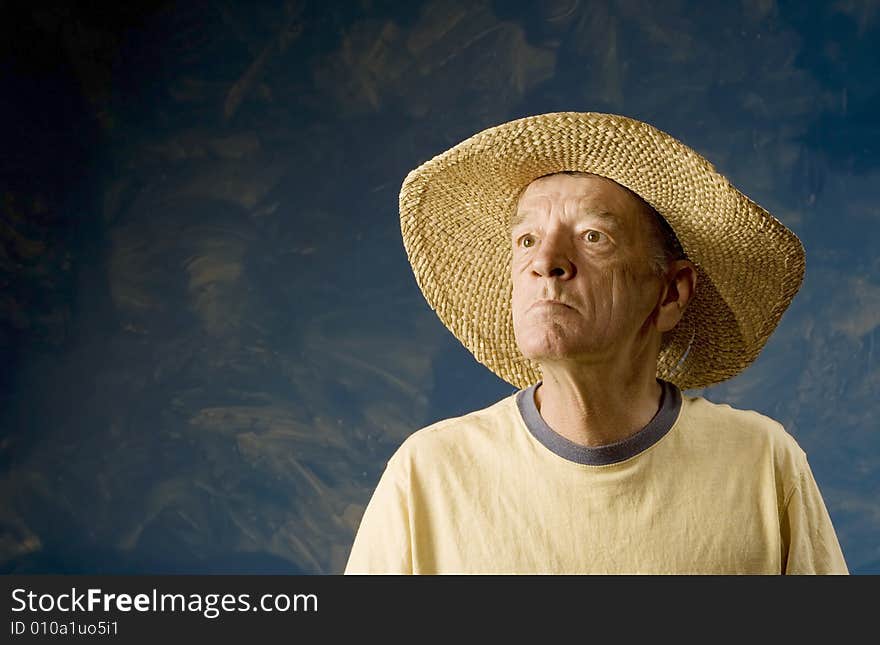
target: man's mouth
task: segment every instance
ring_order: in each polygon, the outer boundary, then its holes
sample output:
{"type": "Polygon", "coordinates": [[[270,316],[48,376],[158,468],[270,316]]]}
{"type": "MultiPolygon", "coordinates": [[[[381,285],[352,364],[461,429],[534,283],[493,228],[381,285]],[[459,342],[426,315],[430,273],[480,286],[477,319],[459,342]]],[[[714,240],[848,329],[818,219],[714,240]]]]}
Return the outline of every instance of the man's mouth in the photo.
{"type": "Polygon", "coordinates": [[[562,307],[570,309],[574,309],[571,306],[559,300],[553,299],[541,299],[534,302],[529,308],[530,309],[541,307],[562,307]]]}

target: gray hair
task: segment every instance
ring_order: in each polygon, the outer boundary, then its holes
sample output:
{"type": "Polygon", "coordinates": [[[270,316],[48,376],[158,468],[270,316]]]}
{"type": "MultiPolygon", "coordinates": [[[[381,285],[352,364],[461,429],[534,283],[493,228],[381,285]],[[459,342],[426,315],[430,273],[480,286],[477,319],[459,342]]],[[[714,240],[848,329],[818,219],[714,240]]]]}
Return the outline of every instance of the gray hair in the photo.
{"type": "Polygon", "coordinates": [[[674,231],[667,221],[649,204],[639,197],[653,216],[653,223],[651,236],[652,240],[653,252],[651,260],[654,270],[658,275],[663,276],[673,261],[686,258],[686,256],[674,231]]]}

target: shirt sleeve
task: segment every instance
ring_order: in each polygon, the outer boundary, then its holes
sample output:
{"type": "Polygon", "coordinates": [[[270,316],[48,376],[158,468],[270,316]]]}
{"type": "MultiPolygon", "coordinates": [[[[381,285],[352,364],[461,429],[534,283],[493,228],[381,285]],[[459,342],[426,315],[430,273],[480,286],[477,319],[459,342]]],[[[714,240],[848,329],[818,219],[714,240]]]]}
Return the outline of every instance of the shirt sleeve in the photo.
{"type": "Polygon", "coordinates": [[[783,512],[781,525],[784,549],[783,558],[783,572],[788,575],[809,574],[838,574],[845,575],[849,573],[837,536],[817,484],[804,455],[796,486],[790,495],[783,512]]]}
{"type": "Polygon", "coordinates": [[[409,506],[405,472],[397,453],[388,463],[362,517],[347,563],[344,574],[412,574],[412,556],[409,506]]]}

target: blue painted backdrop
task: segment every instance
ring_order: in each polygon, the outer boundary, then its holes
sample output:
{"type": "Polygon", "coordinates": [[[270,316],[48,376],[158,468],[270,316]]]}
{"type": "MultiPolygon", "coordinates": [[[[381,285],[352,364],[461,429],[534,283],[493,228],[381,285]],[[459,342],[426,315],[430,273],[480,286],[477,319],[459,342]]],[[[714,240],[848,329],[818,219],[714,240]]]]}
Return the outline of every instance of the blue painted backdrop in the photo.
{"type": "Polygon", "coordinates": [[[608,111],[648,121],[692,145],[803,239],[808,256],[805,284],[760,358],[745,374],[701,393],[711,399],[758,410],[781,420],[807,452],[853,572],[880,572],[880,434],[878,424],[880,289],[878,274],[880,112],[880,5],[876,0],[699,2],[595,1],[492,2],[463,0],[247,3],[230,1],[73,6],[61,2],[3,8],[0,182],[0,498],[0,563],[6,572],[341,572],[360,516],[388,456],[408,434],[429,422],[487,405],[513,390],[474,361],[431,313],[414,283],[400,240],[395,198],[406,171],[470,134],[512,118],[555,110],[608,111]]]}

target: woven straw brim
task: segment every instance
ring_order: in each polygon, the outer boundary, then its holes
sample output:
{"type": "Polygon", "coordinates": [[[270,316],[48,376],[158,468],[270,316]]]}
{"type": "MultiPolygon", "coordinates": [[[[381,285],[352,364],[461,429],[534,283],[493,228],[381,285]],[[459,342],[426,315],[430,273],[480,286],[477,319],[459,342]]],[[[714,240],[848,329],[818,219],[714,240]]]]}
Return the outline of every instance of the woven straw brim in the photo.
{"type": "Polygon", "coordinates": [[[688,258],[698,267],[696,295],[678,325],[664,336],[656,375],[685,389],[709,386],[734,376],[755,360],[801,285],[805,269],[803,248],[796,235],[730,184],[705,158],[669,135],[648,124],[620,116],[596,113],[554,113],[520,119],[482,131],[414,169],[404,180],[399,201],[403,242],[420,289],[441,320],[479,361],[508,383],[523,388],[542,379],[538,365],[522,356],[515,342],[511,313],[511,248],[508,227],[521,191],[536,178],[562,171],[584,171],[609,178],[639,195],[665,218],[676,234],[688,258]]]}

